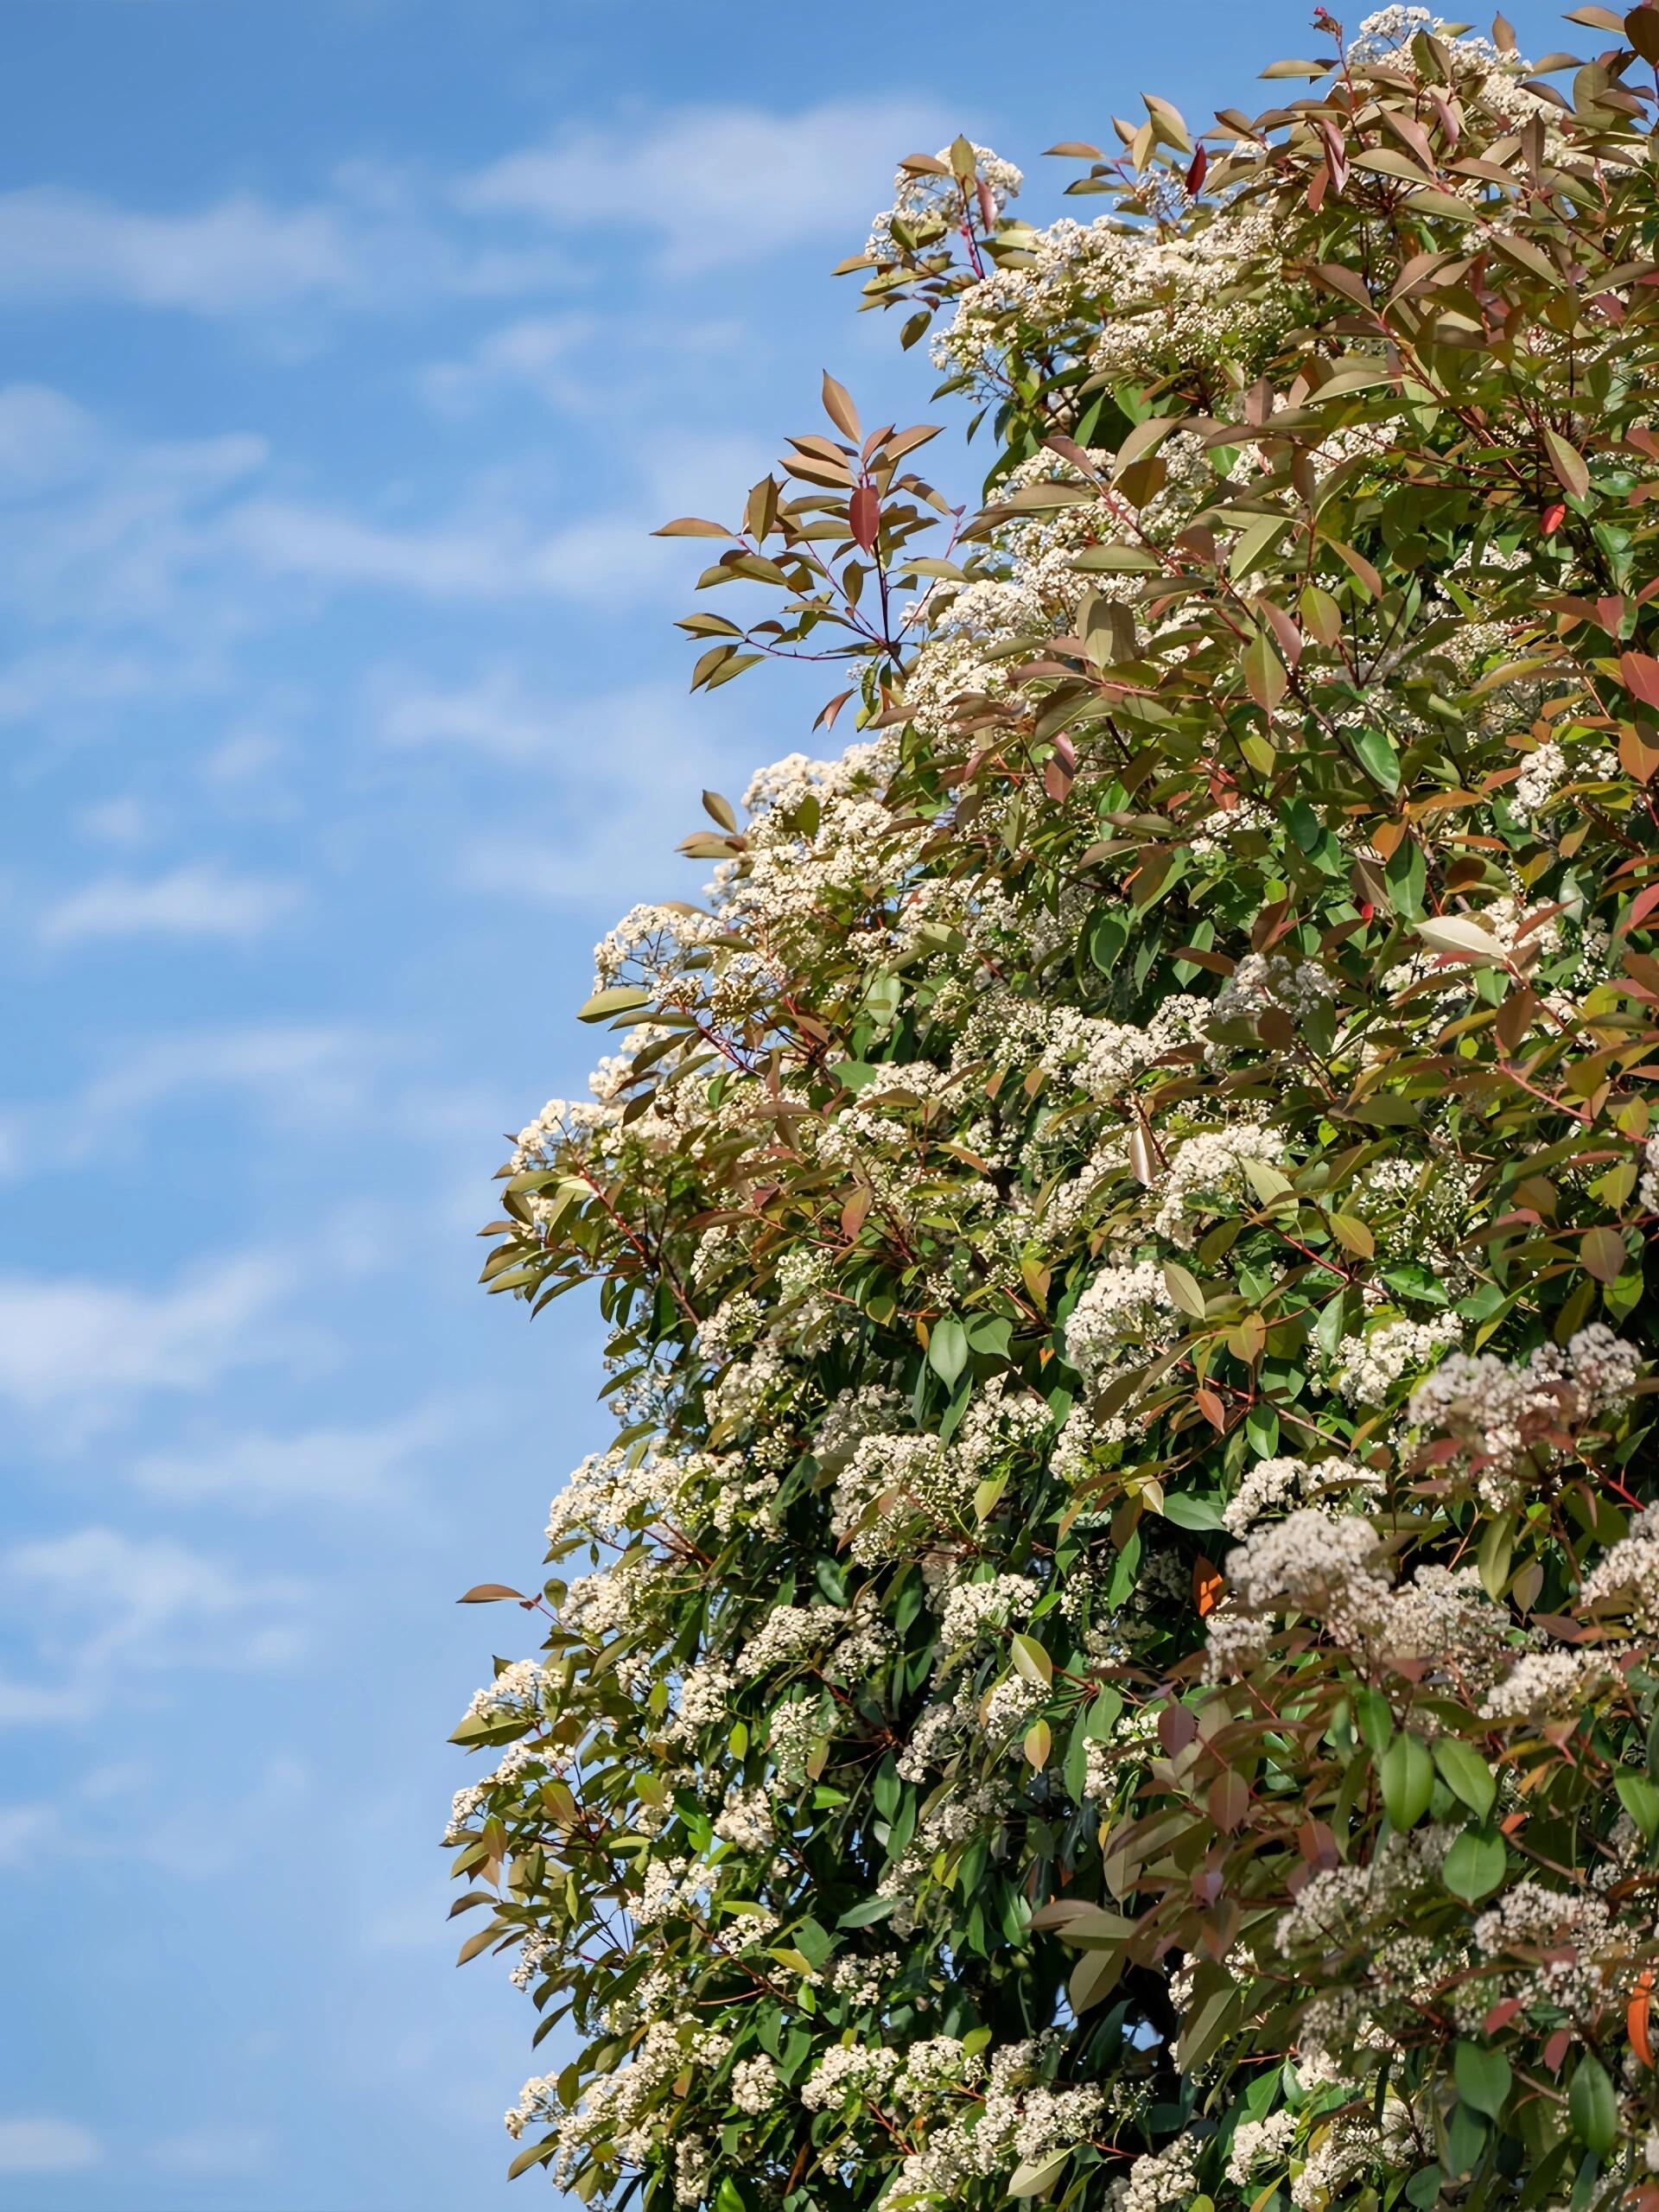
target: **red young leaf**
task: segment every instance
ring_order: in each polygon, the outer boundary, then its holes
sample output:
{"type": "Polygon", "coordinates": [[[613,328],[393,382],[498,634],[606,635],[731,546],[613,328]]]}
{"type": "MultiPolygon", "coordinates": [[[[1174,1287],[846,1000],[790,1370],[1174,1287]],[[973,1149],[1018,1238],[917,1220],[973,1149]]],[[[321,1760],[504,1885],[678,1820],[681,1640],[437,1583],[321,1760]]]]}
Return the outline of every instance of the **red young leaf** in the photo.
{"type": "Polygon", "coordinates": [[[1659,709],[1659,660],[1645,654],[1630,652],[1621,654],[1619,660],[1620,677],[1626,690],[1643,703],[1659,709]]]}

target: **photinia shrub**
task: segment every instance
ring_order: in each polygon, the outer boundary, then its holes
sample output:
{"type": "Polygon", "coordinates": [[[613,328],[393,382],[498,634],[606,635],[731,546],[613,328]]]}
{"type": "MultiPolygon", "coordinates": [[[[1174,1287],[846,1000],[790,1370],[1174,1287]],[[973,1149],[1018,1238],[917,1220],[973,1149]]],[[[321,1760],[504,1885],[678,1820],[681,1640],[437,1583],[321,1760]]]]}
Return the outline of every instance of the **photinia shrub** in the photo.
{"type": "Polygon", "coordinates": [[[855,270],[995,444],[982,510],[954,508],[913,467],[931,429],[864,428],[842,386],[731,526],[683,518],[670,531],[711,541],[705,588],[748,585],[686,619],[709,688],[772,656],[823,661],[846,752],[769,767],[686,847],[715,864],[707,901],[639,907],[603,942],[585,1019],[623,1032],[585,1103],[551,1102],[517,1141],[485,1280],[531,1306],[597,1285],[619,1433],[554,1499],[537,1655],[500,1662],[455,1734],[493,1768],[457,1797],[451,1834],[474,1953],[505,1949],[568,2060],[508,2113],[519,2155],[587,2202],[781,2212],[1045,2198],[1065,2207],[1659,2206],[1652,1980],[1659,1953],[1659,1503],[1645,1262],[1659,1205],[1659,423],[1658,10],[1578,10],[1604,48],[1530,68],[1501,17],[1490,41],[1399,6],[1272,68],[1287,105],[1204,134],[1159,99],[1110,147],[1060,146],[1104,212],[1037,230],[1011,214],[1019,173],[969,142],[907,161],[855,270]]]}

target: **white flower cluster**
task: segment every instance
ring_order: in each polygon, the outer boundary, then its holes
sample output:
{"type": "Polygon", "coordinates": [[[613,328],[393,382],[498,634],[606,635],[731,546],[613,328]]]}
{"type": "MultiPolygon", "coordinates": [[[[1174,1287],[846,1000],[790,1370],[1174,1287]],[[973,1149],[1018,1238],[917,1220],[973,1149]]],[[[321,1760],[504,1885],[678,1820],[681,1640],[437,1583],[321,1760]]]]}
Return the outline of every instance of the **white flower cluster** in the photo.
{"type": "Polygon", "coordinates": [[[1479,1708],[1482,1718],[1499,1721],[1531,1721],[1578,1714],[1618,1678],[1605,1653],[1593,1649],[1545,1649],[1528,1652],[1489,1690],[1479,1708]]]}
{"type": "Polygon", "coordinates": [[[1281,952],[1252,953],[1242,957],[1207,1011],[1210,1023],[1255,1017],[1268,1008],[1278,1008],[1296,1016],[1303,1016],[1321,1002],[1335,997],[1335,987],[1325,971],[1311,960],[1296,960],[1281,952]]]}
{"type": "Polygon", "coordinates": [[[1374,1661],[1430,1662],[1436,1675],[1455,1668],[1461,1680],[1484,1687],[1500,1667],[1510,1615],[1487,1597],[1476,1567],[1421,1564],[1410,1581],[1394,1586],[1387,1574],[1383,1545],[1369,1519],[1313,1505],[1255,1529],[1227,1558],[1228,1598],[1209,1619],[1205,1669],[1211,1680],[1225,1680],[1251,1666],[1273,1642],[1277,1615],[1294,1612],[1309,1617],[1338,1648],[1374,1661]]]}
{"type": "Polygon", "coordinates": [[[1554,2006],[1581,2018],[1592,2015],[1605,1998],[1608,1985],[1626,1967],[1627,1946],[1616,1932],[1606,1904],[1597,1895],[1550,1889],[1535,1881],[1524,1878],[1508,1886],[1473,1924],[1472,1939],[1476,1953],[1486,1961],[1519,1961],[1521,1971],[1484,1986],[1492,1999],[1501,1991],[1520,1996],[1524,2003],[1554,2006]]]}
{"type": "Polygon", "coordinates": [[[1039,1586],[1025,1575],[1002,1573],[986,1580],[959,1583],[947,1592],[940,1619],[940,1642],[947,1651],[973,1643],[985,1630],[1001,1630],[1025,1618],[1040,1593],[1039,1586]]]}
{"type": "Polygon", "coordinates": [[[1350,1404],[1376,1406],[1384,1403],[1394,1383],[1412,1369],[1421,1366],[1459,1342],[1463,1326],[1454,1315],[1445,1314],[1423,1322],[1402,1318],[1384,1319],[1361,1335],[1343,1339],[1333,1363],[1342,1395],[1350,1404]]]}
{"type": "Polygon", "coordinates": [[[1199,2191],[1197,2162],[1199,2145],[1181,2136],[1159,2152],[1135,2158],[1125,2178],[1113,2185],[1111,2198],[1114,2212],[1160,2212],[1160,2208],[1170,2205],[1187,2206],[1199,2191]]]}
{"type": "Polygon", "coordinates": [[[831,1504],[831,1531],[860,1566],[878,1566],[902,1553],[918,1520],[934,1535],[945,1535],[968,1512],[974,1485],[937,1435],[920,1433],[863,1436],[836,1482],[831,1504]]]}
{"type": "Polygon", "coordinates": [[[862,2010],[875,2005],[883,1999],[894,1962],[887,1954],[870,1958],[849,1954],[836,1960],[830,1970],[831,1989],[855,2010],[862,2010]]]}
{"type": "Polygon", "coordinates": [[[1191,1041],[1212,1010],[1211,1002],[1190,995],[1173,995],[1161,1001],[1144,1028],[1108,1019],[1088,1016],[1073,1008],[1059,1008],[1054,1015],[1050,1038],[1039,1063],[1048,1075],[1069,1073],[1077,1088],[1102,1103],[1118,1100],[1135,1077],[1191,1041]]]}
{"type": "Polygon", "coordinates": [[[782,2087],[774,2062],[762,2054],[739,2063],[734,2070],[731,2084],[732,2101],[740,2111],[752,2117],[760,2117],[775,2107],[782,2095],[782,2087]]]}
{"type": "Polygon", "coordinates": [[[1358,1941],[1371,1931],[1397,1919],[1407,1902],[1437,1881],[1447,1852],[1459,1831],[1452,1827],[1425,1826],[1403,1834],[1395,1833],[1370,1860],[1318,1869],[1307,1878],[1291,1908],[1281,1916],[1274,1932],[1274,1948],[1282,1953],[1331,1948],[1358,1941]]]}
{"type": "Polygon", "coordinates": [[[739,1676],[751,1679],[780,1667],[789,1667],[808,1652],[817,1650],[834,1640],[846,1625],[847,1615],[841,1609],[830,1606],[799,1606],[785,1605],[773,1607],[766,1615],[760,1632],[745,1644],[736,1662],[739,1676]]]}
{"type": "Polygon", "coordinates": [[[551,1503],[546,1533],[550,1548],[556,1549],[578,1533],[613,1543],[623,1541],[626,1530],[643,1525],[674,1505],[685,1481],[683,1467],[652,1452],[637,1459],[629,1451],[614,1449],[588,1457],[574,1471],[551,1503]]]}
{"type": "MultiPolygon", "coordinates": [[[[893,259],[899,247],[891,230],[894,218],[913,231],[929,221],[959,219],[960,188],[953,173],[944,176],[899,168],[893,182],[894,206],[874,217],[865,252],[880,262],[893,259]]],[[[1024,178],[1016,166],[997,156],[988,146],[974,145],[977,175],[984,180],[995,213],[1000,213],[1007,200],[1019,194],[1024,178]]],[[[936,157],[949,171],[951,148],[942,148],[936,157]]]]}
{"type": "Polygon", "coordinates": [[[1482,1496],[1498,1508],[1510,1502],[1510,1490],[1502,1480],[1529,1462],[1540,1465],[1560,1455],[1562,1438],[1583,1428],[1629,1397],[1640,1373],[1641,1354],[1604,1324],[1593,1323],[1574,1333],[1564,1348],[1549,1342],[1536,1347],[1522,1365],[1511,1366],[1491,1353],[1455,1353],[1415,1386],[1407,1416],[1418,1431],[1433,1438],[1453,1438],[1467,1449],[1482,1477],[1482,1496]]]}
{"type": "Polygon", "coordinates": [[[731,2048],[728,2036],[691,2020],[652,2021],[634,2050],[630,2064],[590,2081],[581,2103],[567,2112],[555,2075],[526,2082],[518,2105],[505,2116],[508,2132],[517,2139],[530,2124],[548,2124],[558,2148],[548,2166],[551,2179],[559,2186],[568,2185],[585,2153],[601,2142],[628,2164],[643,2164],[650,2158],[663,2131],[672,2126],[675,2107],[661,2106],[662,2093],[687,2070],[715,2070],[724,2061],[731,2048]]]}
{"type": "Polygon", "coordinates": [[[734,1787],[713,1824],[715,1836],[744,1851],[758,1852],[770,1849],[776,1837],[771,1796],[764,1786],[750,1788],[734,1787]]]}
{"type": "Polygon", "coordinates": [[[888,2198],[960,2202],[969,2183],[1002,2174],[1016,2162],[1034,2163],[1088,2138],[1099,2126],[1105,2102],[1102,2091],[1092,2085],[1057,2087],[1036,2077],[1047,2046],[1036,2041],[1001,2047],[984,2059],[968,2056],[954,2037],[932,2039],[925,2064],[918,2070],[914,2049],[906,2057],[906,2077],[918,2091],[918,2107],[911,2126],[923,2134],[923,2145],[903,2159],[889,2189],[888,2198]]]}
{"type": "Polygon", "coordinates": [[[519,1717],[532,1717],[539,1712],[543,1694],[552,1686],[552,1677],[539,1662],[527,1659],[512,1662],[503,1669],[490,1684],[475,1691],[467,1707],[467,1718],[492,1721],[519,1717]]]}
{"type": "Polygon", "coordinates": [[[1297,2133],[1296,2115],[1283,2108],[1259,2121],[1244,2120],[1236,2128],[1230,2147],[1226,2177],[1236,2186],[1243,2188],[1253,2174],[1267,2165],[1281,2166],[1288,2157],[1297,2133]]]}
{"type": "Polygon", "coordinates": [[[1170,1154],[1154,1227],[1159,1235],[1184,1246],[1193,1242],[1192,1217],[1205,1202],[1236,1194],[1243,1188],[1245,1162],[1274,1165],[1283,1158],[1285,1145],[1282,1133],[1265,1124],[1247,1122],[1198,1134],[1178,1143],[1170,1154]]]}
{"type": "Polygon", "coordinates": [[[1297,1457],[1273,1457],[1255,1463],[1246,1473],[1236,1494],[1223,1509],[1223,1523],[1230,1535],[1243,1535],[1260,1520],[1294,1500],[1306,1504],[1340,1493],[1374,1492],[1381,1488],[1381,1475],[1349,1458],[1335,1456],[1311,1464],[1297,1457]]]}
{"type": "Polygon", "coordinates": [[[1096,1377],[1121,1363],[1124,1349],[1140,1340],[1159,1347],[1173,1338],[1175,1306],[1161,1267],[1150,1261],[1105,1268],[1085,1288],[1065,1325],[1065,1357],[1084,1376],[1096,1377]]]}
{"type": "Polygon", "coordinates": [[[679,1683],[676,1715],[667,1732],[670,1740],[690,1745],[705,1727],[725,1725],[736,1679],[732,1669],[722,1662],[711,1660],[700,1662],[685,1672],[679,1683]]]}
{"type": "Polygon", "coordinates": [[[1580,1605],[1586,1609],[1615,1608],[1626,1611],[1636,1625],[1645,1634],[1659,1633],[1659,1503],[1647,1508],[1634,1517],[1628,1534],[1611,1546],[1586,1578],[1580,1592],[1580,1605]]]}
{"type": "Polygon", "coordinates": [[[1637,1185],[1638,1202],[1649,1212],[1659,1211],[1659,1132],[1646,1140],[1643,1149],[1643,1166],[1637,1185]]]}
{"type": "Polygon", "coordinates": [[[845,2043],[828,2048],[798,2092],[801,2103],[810,2111],[839,2110],[850,2098],[880,2097],[899,2069],[900,2054],[885,2044],[868,2046],[845,2043]]]}

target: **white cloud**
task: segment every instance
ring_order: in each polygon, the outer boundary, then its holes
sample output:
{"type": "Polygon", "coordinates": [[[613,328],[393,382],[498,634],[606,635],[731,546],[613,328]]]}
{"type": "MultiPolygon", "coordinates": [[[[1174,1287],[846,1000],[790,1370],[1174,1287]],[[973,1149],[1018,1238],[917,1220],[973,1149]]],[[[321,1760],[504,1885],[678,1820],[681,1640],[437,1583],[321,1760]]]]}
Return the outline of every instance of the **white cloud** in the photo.
{"type": "Polygon", "coordinates": [[[172,1450],[143,1453],[132,1464],[131,1476],[140,1489],[170,1503],[189,1504],[212,1498],[254,1510],[316,1502],[356,1507],[397,1503],[404,1494],[410,1465],[448,1436],[454,1424],[441,1408],[417,1412],[378,1427],[321,1427],[285,1435],[252,1432],[220,1437],[172,1450]]]}
{"type": "Polygon", "coordinates": [[[100,194],[46,185],[0,193],[0,300],[57,304],[110,302],[214,319],[260,318],[292,343],[295,315],[309,308],[364,312],[440,295],[500,298],[571,282],[575,275],[569,255],[553,245],[524,246],[479,238],[458,227],[448,200],[415,170],[359,161],[336,169],[326,195],[285,206],[244,191],[181,210],[158,211],[124,205],[100,194]]]}
{"type": "Polygon", "coordinates": [[[869,216],[888,201],[895,157],[914,150],[929,150],[955,128],[937,111],[916,100],[860,99],[825,102],[791,117],[743,107],[687,107],[645,124],[573,130],[544,148],[520,150],[464,179],[455,192],[459,205],[472,212],[521,213],[566,232],[591,222],[642,228],[657,234],[664,264],[677,276],[690,276],[812,239],[832,241],[849,252],[861,249],[869,216]]]}
{"type": "MultiPolygon", "coordinates": [[[[0,387],[0,593],[20,613],[39,623],[71,623],[82,636],[99,626],[162,622],[177,610],[184,586],[220,558],[214,519],[227,499],[264,468],[270,457],[264,439],[247,433],[126,444],[74,409],[80,429],[74,460],[47,471],[25,466],[30,414],[41,405],[35,388],[0,387]],[[16,434],[9,442],[3,429],[10,407],[16,434]]],[[[171,683],[203,681],[217,639],[245,626],[246,607],[227,606],[196,590],[173,647],[171,683]]],[[[67,666],[72,697],[118,697],[160,684],[153,637],[143,659],[126,644],[118,658],[101,653],[86,676],[67,666]]],[[[37,682],[11,703],[0,677],[0,710],[23,714],[44,687],[37,682]]]]}
{"type": "Polygon", "coordinates": [[[282,1132],[320,1130],[334,1137],[376,1109],[374,1077],[403,1046],[398,1040],[376,1037],[359,1027],[275,1022],[155,1035],[107,1054],[98,1071],[67,1096],[0,1114],[0,1177],[60,1172],[92,1160],[118,1160],[136,1149],[145,1117],[178,1100],[196,1101],[218,1091],[239,1096],[238,1116],[257,1115],[262,1126],[282,1132]]]}
{"type": "Polygon", "coordinates": [[[149,842],[156,833],[156,825],[150,810],[137,798],[130,794],[118,796],[81,808],[74,817],[75,826],[81,835],[95,842],[118,846],[133,847],[149,842]]]}
{"type": "Polygon", "coordinates": [[[486,334],[466,359],[433,364],[421,372],[418,387],[429,403],[443,412],[465,413],[497,388],[521,386],[550,404],[568,404],[585,389],[572,370],[572,357],[601,327],[592,317],[583,314],[521,319],[486,334]]]}
{"type": "Polygon", "coordinates": [[[233,790],[260,779],[283,761],[287,750],[282,741],[264,731],[246,730],[227,736],[207,755],[200,771],[208,785],[222,790],[233,790]]]}
{"type": "Polygon", "coordinates": [[[102,2152],[97,2138],[83,2126],[49,2117],[16,2117],[0,2120],[0,2174],[47,2174],[83,2170],[98,2163],[102,2152]]]}
{"type": "Polygon", "coordinates": [[[371,688],[377,698],[378,734],[385,743],[400,747],[456,746],[504,760],[554,760],[559,745],[561,716],[554,689],[533,690],[521,672],[503,664],[485,670],[475,681],[452,689],[423,683],[418,678],[384,671],[371,688]]]}
{"type": "Polygon", "coordinates": [[[0,1808],[0,1866],[22,1865],[46,1846],[56,1826],[53,1808],[45,1804],[26,1804],[0,1808]]]}
{"type": "Polygon", "coordinates": [[[315,207],[281,210],[245,194],[184,214],[153,214],[126,208],[93,195],[48,187],[0,194],[0,296],[18,300],[118,299],[143,306],[219,316],[267,310],[317,296],[346,294],[359,278],[361,268],[334,210],[315,207]]]}
{"type": "Polygon", "coordinates": [[[744,323],[735,319],[642,316],[633,312],[629,318],[631,345],[620,358],[603,322],[593,315],[572,314],[522,318],[490,331],[462,358],[431,363],[417,373],[416,390],[435,413],[464,416],[504,392],[527,395],[553,410],[616,420],[619,411],[653,417],[660,407],[663,361],[671,359],[682,376],[694,359],[714,359],[741,351],[746,334],[744,323]]]}
{"type": "Polygon", "coordinates": [[[134,1537],[106,1527],[87,1527],[63,1535],[18,1542],[0,1554],[0,1591],[5,1592],[10,1618],[27,1624],[35,1644],[35,1681],[0,1682],[0,1722],[25,1725],[85,1719],[141,1675],[185,1666],[259,1670],[291,1662],[302,1646],[298,1613],[306,1592],[291,1579],[254,1576],[171,1539],[134,1537]]]}
{"type": "Polygon", "coordinates": [[[440,601],[539,600],[610,602],[625,592],[633,599],[683,573],[683,563],[649,536],[661,515],[589,518],[544,536],[512,512],[463,515],[437,524],[397,527],[303,501],[264,499],[248,501],[226,517],[222,537],[227,547],[274,574],[327,585],[388,588],[440,601]]]}
{"type": "Polygon", "coordinates": [[[207,661],[188,654],[163,660],[132,651],[92,651],[85,640],[72,647],[54,646],[34,649],[0,666],[0,722],[41,725],[48,716],[59,722],[96,711],[160,696],[177,696],[212,689],[221,678],[207,661]]]}
{"type": "Polygon", "coordinates": [[[102,437],[93,417],[76,402],[50,386],[17,383],[0,389],[0,483],[11,493],[82,474],[94,461],[102,437]]]}
{"type": "Polygon", "coordinates": [[[738,764],[716,738],[712,720],[677,687],[652,682],[566,704],[559,710],[556,746],[546,758],[549,797],[543,815],[524,792],[511,833],[475,837],[463,850],[460,878],[466,887],[534,904],[557,905],[601,899],[626,903],[629,887],[647,874],[662,895],[693,896],[709,872],[700,862],[696,875],[673,849],[679,838],[700,823],[699,790],[731,780],[738,764]]]}
{"type": "Polygon", "coordinates": [[[99,878],[45,908],[35,931],[41,944],[55,946],[96,938],[146,937],[250,939],[260,935],[294,908],[302,894],[296,885],[273,878],[237,874],[215,861],[184,864],[159,877],[143,880],[114,874],[99,878]]]}
{"type": "Polygon", "coordinates": [[[269,2131],[261,2128],[212,2123],[188,2129],[156,2142],[148,2152],[149,2161],[162,2171],[187,2177],[214,2177],[250,2174],[268,2163],[274,2140],[269,2131]]]}
{"type": "Polygon", "coordinates": [[[277,1350],[268,1325],[272,1310],[294,1283],[292,1268],[269,1256],[248,1254],[193,1269],[171,1287],[131,1289],[93,1279],[0,1274],[0,1395],[27,1409],[85,1414],[126,1397],[158,1391],[192,1392],[209,1388],[226,1372],[275,1357],[277,1350]]]}
{"type": "Polygon", "coordinates": [[[118,1058],[77,1095],[68,1116],[101,1150],[113,1134],[113,1124],[183,1095],[198,1096],[206,1089],[245,1091],[277,1121],[340,1120],[363,1113],[368,1103],[370,1075],[388,1049],[358,1029],[326,1025],[276,1022],[154,1037],[118,1058]]]}

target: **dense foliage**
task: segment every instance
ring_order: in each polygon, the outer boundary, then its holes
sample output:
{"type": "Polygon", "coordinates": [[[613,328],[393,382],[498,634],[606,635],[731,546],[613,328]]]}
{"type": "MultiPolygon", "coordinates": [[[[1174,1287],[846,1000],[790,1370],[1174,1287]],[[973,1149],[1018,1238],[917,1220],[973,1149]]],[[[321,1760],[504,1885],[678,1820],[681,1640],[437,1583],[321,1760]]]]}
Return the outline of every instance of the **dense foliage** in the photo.
{"type": "Polygon", "coordinates": [[[496,1765],[458,1798],[450,1840],[480,1923],[463,1955],[501,1947],[571,2057],[508,2115],[521,2155],[588,2200],[785,2212],[1026,2196],[1122,2208],[1659,2203],[1650,1983],[1659,1953],[1659,1508],[1643,1264],[1659,1205],[1659,216],[1654,118],[1659,11],[1578,10],[1607,50],[1533,74],[1500,18],[1491,41],[1393,7],[1306,62],[1274,65],[1289,104],[1192,139],[1161,100],[1109,151],[1067,145],[1099,219],[1022,226],[1009,166],[968,143],[909,162],[856,269],[995,437],[988,508],[965,521],[910,466],[928,430],[863,429],[842,388],[731,530],[690,518],[670,527],[723,542],[702,583],[767,590],[764,616],[691,615],[704,685],[775,655],[830,664],[849,751],[779,763],[689,846],[718,862],[707,904],[637,909],[602,945],[588,1018],[626,1030],[585,1103],[552,1103],[518,1141],[485,1279],[530,1304],[599,1284],[620,1432],[554,1500],[540,1655],[502,1662],[456,1734],[496,1765]]]}

